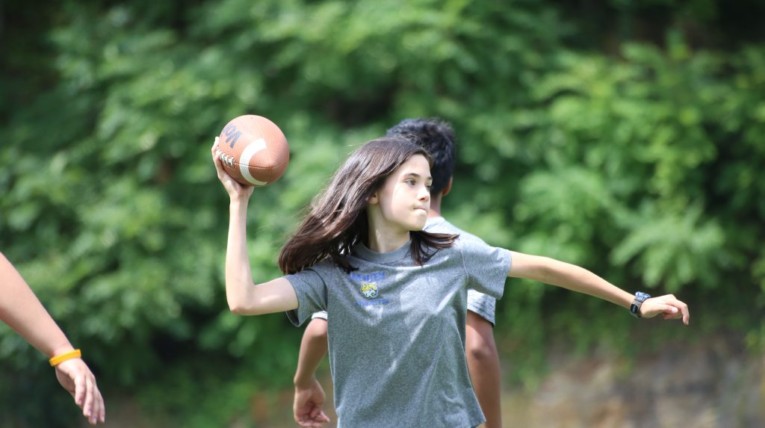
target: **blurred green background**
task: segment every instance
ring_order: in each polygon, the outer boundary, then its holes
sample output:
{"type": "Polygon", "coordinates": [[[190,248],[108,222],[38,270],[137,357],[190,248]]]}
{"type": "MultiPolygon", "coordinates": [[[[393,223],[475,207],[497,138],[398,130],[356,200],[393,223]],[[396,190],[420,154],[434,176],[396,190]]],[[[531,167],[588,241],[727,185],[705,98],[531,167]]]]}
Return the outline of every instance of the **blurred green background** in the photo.
{"type": "MultiPolygon", "coordinates": [[[[227,224],[227,197],[214,175],[208,147],[228,120],[241,114],[262,114],[277,123],[289,138],[292,160],[283,179],[255,193],[251,211],[250,246],[253,268],[264,276],[277,275],[276,255],[308,202],[351,149],[406,117],[439,116],[453,123],[459,139],[459,162],[454,191],[445,201],[447,218],[498,246],[555,257],[587,267],[628,290],[676,294],[692,306],[692,325],[638,322],[607,303],[537,284],[509,280],[498,310],[497,334],[507,388],[536,392],[559,354],[584,358],[596,350],[636,361],[643,355],[658,355],[671,344],[682,353],[720,335],[745,359],[762,360],[765,341],[765,175],[765,4],[752,0],[538,1],[324,0],[1,1],[0,5],[0,248],[16,266],[98,375],[113,426],[128,414],[146,426],[223,427],[277,426],[290,420],[290,390],[301,330],[291,326],[281,314],[250,318],[233,316],[227,311],[222,280],[227,224]]],[[[83,423],[70,399],[57,384],[43,357],[5,326],[0,326],[0,425],[14,427],[72,427],[83,423]]]]}

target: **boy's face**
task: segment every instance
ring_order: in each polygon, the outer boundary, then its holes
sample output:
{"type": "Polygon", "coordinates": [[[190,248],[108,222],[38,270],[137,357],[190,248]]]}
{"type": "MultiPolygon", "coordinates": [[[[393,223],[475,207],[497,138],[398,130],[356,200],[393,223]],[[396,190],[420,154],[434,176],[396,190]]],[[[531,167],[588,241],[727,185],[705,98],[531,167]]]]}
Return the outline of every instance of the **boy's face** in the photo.
{"type": "Polygon", "coordinates": [[[417,231],[422,230],[427,220],[430,206],[430,186],[432,182],[429,164],[426,158],[421,155],[415,155],[403,164],[387,178],[384,184],[373,196],[370,200],[370,205],[378,205],[382,221],[378,226],[398,229],[402,232],[417,231]]]}

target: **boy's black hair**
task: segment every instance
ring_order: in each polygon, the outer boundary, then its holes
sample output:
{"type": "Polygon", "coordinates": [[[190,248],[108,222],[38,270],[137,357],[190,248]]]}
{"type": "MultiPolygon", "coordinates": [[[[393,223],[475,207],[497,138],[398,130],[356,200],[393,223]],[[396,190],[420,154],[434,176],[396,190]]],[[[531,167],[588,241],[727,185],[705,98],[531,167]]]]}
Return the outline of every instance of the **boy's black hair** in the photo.
{"type": "Polygon", "coordinates": [[[445,189],[453,175],[456,161],[456,141],[454,131],[449,123],[438,118],[410,118],[403,120],[396,125],[387,130],[386,135],[390,137],[399,136],[407,139],[422,147],[431,155],[433,162],[431,169],[432,179],[431,194],[436,195],[445,189]]]}

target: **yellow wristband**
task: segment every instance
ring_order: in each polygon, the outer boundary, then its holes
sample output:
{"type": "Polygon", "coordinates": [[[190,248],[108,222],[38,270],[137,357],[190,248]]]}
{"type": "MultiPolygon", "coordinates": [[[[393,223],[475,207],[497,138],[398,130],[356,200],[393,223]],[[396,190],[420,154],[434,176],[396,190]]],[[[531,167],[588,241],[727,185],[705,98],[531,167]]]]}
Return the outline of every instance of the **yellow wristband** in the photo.
{"type": "Polygon", "coordinates": [[[81,358],[82,353],[80,349],[77,349],[61,354],[55,356],[49,359],[50,365],[54,367],[63,362],[72,359],[77,358],[81,358]]]}

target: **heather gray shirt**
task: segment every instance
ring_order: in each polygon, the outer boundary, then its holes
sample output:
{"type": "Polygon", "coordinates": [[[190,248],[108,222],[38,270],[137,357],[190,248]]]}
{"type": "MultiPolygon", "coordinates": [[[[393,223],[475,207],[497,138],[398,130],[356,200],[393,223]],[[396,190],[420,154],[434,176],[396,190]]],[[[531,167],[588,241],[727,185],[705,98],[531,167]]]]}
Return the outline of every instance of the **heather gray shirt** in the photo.
{"type": "Polygon", "coordinates": [[[316,310],[328,311],[329,360],[333,378],[338,427],[474,427],[485,421],[470,382],[465,357],[466,294],[469,287],[497,298],[501,297],[511,261],[509,251],[490,246],[477,239],[460,239],[451,248],[441,250],[423,266],[416,265],[409,252],[409,243],[390,253],[376,253],[361,245],[355,247],[349,261],[358,269],[348,274],[327,260],[296,274],[287,276],[297,295],[299,308],[287,314],[295,325],[303,324],[316,310]]]}

